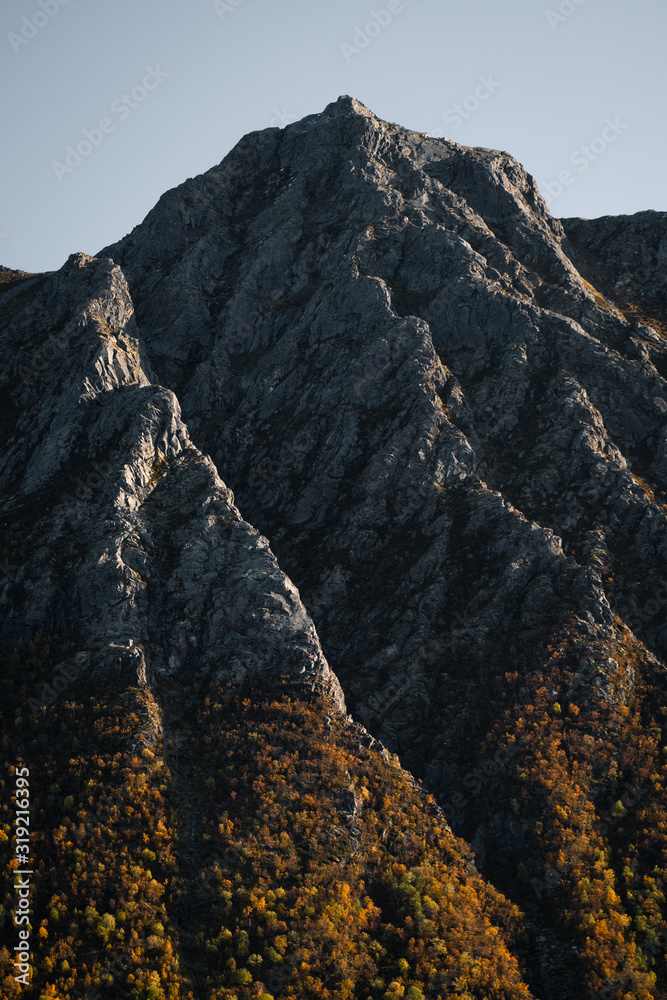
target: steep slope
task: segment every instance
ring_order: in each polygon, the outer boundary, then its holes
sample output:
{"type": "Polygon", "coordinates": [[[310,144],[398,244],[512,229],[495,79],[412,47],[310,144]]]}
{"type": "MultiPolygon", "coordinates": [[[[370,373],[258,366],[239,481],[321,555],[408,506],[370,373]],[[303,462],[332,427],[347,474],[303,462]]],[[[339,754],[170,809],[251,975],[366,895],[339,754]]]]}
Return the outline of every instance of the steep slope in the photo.
{"type": "MultiPolygon", "coordinates": [[[[596,910],[580,874],[611,848],[603,830],[610,807],[638,783],[628,733],[616,713],[660,713],[660,700],[649,710],[637,692],[662,688],[665,533],[665,345],[658,332],[625,316],[579,273],[564,251],[564,229],[550,216],[532,180],[507,153],[468,149],[381,122],[356,101],[346,98],[289,128],[248,135],[218,167],[168,193],[130,237],[105,251],[122,264],[135,298],[149,353],[163,380],[177,388],[192,432],[217,462],[246,516],[269,536],[280,561],[297,583],[351,707],[438,794],[457,829],[470,837],[485,871],[515,889],[518,865],[527,884],[544,885],[544,871],[557,873],[559,904],[546,908],[528,891],[526,900],[556,936],[552,951],[562,957],[573,938],[598,987],[618,989],[627,966],[640,962],[624,908],[599,882],[604,904],[596,910]],[[498,794],[494,753],[500,753],[514,797],[498,794]],[[555,820],[547,838],[532,805],[538,799],[555,820]],[[593,922],[605,944],[589,938],[593,922]],[[573,806],[580,794],[586,818],[573,806]]],[[[559,991],[545,961],[542,988],[559,991]]],[[[643,747],[643,769],[656,773],[643,747]]]]}
{"type": "MultiPolygon", "coordinates": [[[[593,220],[581,219],[563,219],[562,223],[567,234],[569,255],[581,272],[586,274],[623,310],[637,314],[664,335],[664,318],[667,314],[667,212],[645,211],[632,216],[605,217],[593,220]]],[[[655,348],[659,341],[646,330],[642,330],[650,343],[651,359],[664,377],[666,370],[660,368],[659,355],[655,348]]]]}
{"type": "MultiPolygon", "coordinates": [[[[32,882],[34,973],[29,989],[16,984],[11,974],[9,920],[1,930],[9,948],[0,951],[2,997],[156,1000],[291,997],[334,1000],[368,996],[414,1000],[442,996],[530,1000],[514,952],[525,948],[522,914],[480,878],[467,846],[452,835],[433,803],[361,728],[345,722],[330,701],[289,685],[248,687],[235,697],[196,674],[186,685],[168,681],[157,698],[144,688],[104,697],[75,695],[34,716],[19,717],[22,741],[11,760],[31,763],[36,878],[32,882]]],[[[42,644],[31,653],[31,674],[39,670],[46,651],[42,644]]],[[[3,783],[3,820],[10,820],[9,780],[3,783]]],[[[21,695],[21,675],[12,670],[16,693],[21,695]]],[[[12,902],[9,891],[3,900],[6,915],[12,902]]],[[[3,722],[12,720],[3,704],[3,722]]]]}
{"type": "MultiPolygon", "coordinates": [[[[211,453],[251,522],[262,526],[304,595],[324,644],[355,708],[374,684],[410,674],[398,717],[384,721],[404,753],[430,757],[404,707],[438,703],[444,656],[467,657],[498,646],[499,633],[510,625],[514,636],[543,638],[573,612],[601,653],[619,638],[612,611],[628,617],[641,599],[619,593],[610,604],[601,569],[600,546],[615,563],[630,531],[646,542],[634,561],[642,564],[653,547],[665,558],[664,510],[651,499],[665,487],[660,446],[651,465],[641,459],[665,424],[666,385],[651,361],[633,357],[635,338],[647,333],[625,319],[584,282],[562,251],[562,225],[551,219],[531,179],[507,154],[467,149],[380,122],[358,102],[343,98],[323,113],[283,130],[271,129],[246,137],[219,167],[169,193],[124,242],[105,251],[121,264],[133,291],[149,355],[164,381],[177,388],[191,431],[211,453]],[[601,505],[611,508],[600,519],[591,511],[601,505]]],[[[651,358],[662,359],[662,341],[653,344],[651,358]]],[[[436,751],[431,781],[444,763],[436,751]]],[[[661,653],[660,638],[650,636],[652,652],[661,653]]]]}
{"type": "Polygon", "coordinates": [[[193,447],[174,393],[156,384],[138,338],[132,303],[121,270],[110,262],[75,254],[58,274],[24,282],[6,308],[9,312],[29,302],[3,330],[3,453],[0,462],[0,500],[7,545],[15,560],[3,582],[0,604],[5,608],[0,635],[6,644],[36,633],[67,636],[71,643],[70,659],[80,673],[124,686],[165,674],[225,663],[226,676],[237,680],[254,671],[304,673],[343,704],[342,693],[325,660],[313,626],[291,581],[280,570],[265,538],[242,520],[210,459],[193,447]]]}
{"type": "Polygon", "coordinates": [[[242,519],[211,461],[193,446],[173,392],[155,384],[123,273],[112,261],[77,254],[56,274],[29,277],[12,271],[0,301],[3,323],[3,445],[0,480],[3,521],[2,719],[3,755],[0,849],[7,880],[0,911],[2,996],[154,999],[272,996],[346,997],[363,994],[423,997],[423,987],[481,996],[491,987],[504,998],[529,998],[514,954],[523,916],[480,878],[466,845],[454,837],[441,814],[375,740],[344,717],[343,695],[295,587],[279,568],[265,538],[242,519]],[[32,878],[29,987],[14,979],[15,769],[29,774],[32,878]],[[413,913],[429,927],[423,942],[414,943],[413,913]]]}
{"type": "MultiPolygon", "coordinates": [[[[183,729],[186,750],[170,794],[197,787],[195,806],[181,818],[172,842],[176,868],[187,881],[206,865],[207,837],[239,835],[232,850],[274,854],[276,836],[303,852],[322,897],[304,927],[296,885],[283,937],[311,969],[267,987],[256,908],[287,872],[253,865],[237,907],[227,868],[209,882],[211,919],[217,919],[220,892],[236,922],[217,931],[199,908],[204,900],[175,885],[170,915],[179,930],[169,947],[181,956],[194,996],[252,995],[251,979],[280,996],[490,996],[526,996],[515,959],[535,997],[667,997],[665,737],[667,410],[664,274],[665,217],[654,213],[618,220],[554,220],[524,169],[505,152],[465,148],[381,121],[356,100],[343,97],[318,116],[246,136],[219,166],[167,193],[139,227],[96,259],[73,257],[58,275],[18,277],[0,297],[5,322],[2,493],[6,525],[4,599],[14,610],[2,626],[15,666],[31,660],[24,641],[38,629],[63,641],[68,669],[83,665],[94,683],[147,684],[162,726],[183,729]],[[286,802],[301,792],[307,815],[288,830],[262,800],[278,789],[256,786],[293,713],[271,686],[283,676],[291,698],[317,699],[314,715],[302,710],[301,758],[322,755],[317,718],[328,714],[337,733],[345,730],[341,685],[351,712],[433,791],[452,829],[471,843],[479,870],[527,914],[507,925],[505,903],[490,903],[489,918],[506,937],[495,972],[483,965],[488,952],[460,951],[461,934],[478,938],[492,890],[475,874],[468,929],[460,933],[443,897],[418,874],[419,907],[397,871],[375,866],[402,809],[420,831],[429,812],[404,789],[364,833],[363,865],[347,880],[365,915],[329,910],[333,881],[318,833],[328,825],[324,773],[311,768],[305,781],[286,765],[286,802]],[[331,973],[328,936],[337,919],[350,929],[331,973]],[[352,941],[366,954],[369,933],[388,957],[339,960],[352,941]],[[70,480],[92,461],[99,477],[78,496],[70,480]],[[200,928],[188,939],[177,926],[186,911],[200,928]],[[379,885],[377,896],[366,906],[358,879],[379,885]],[[224,785],[227,752],[242,784],[224,785]],[[194,671],[202,669],[197,694],[183,694],[194,671]],[[209,740],[206,760],[199,756],[201,727],[209,740]],[[422,952],[434,935],[446,950],[422,952]]],[[[353,751],[332,794],[357,810],[364,755],[353,751]]],[[[408,870],[450,862],[461,873],[465,848],[431,840],[427,859],[411,855],[408,870]]],[[[373,781],[393,787],[372,745],[373,781]]],[[[47,690],[48,719],[67,709],[47,690]]],[[[142,975],[138,997],[164,987],[142,975]]]]}

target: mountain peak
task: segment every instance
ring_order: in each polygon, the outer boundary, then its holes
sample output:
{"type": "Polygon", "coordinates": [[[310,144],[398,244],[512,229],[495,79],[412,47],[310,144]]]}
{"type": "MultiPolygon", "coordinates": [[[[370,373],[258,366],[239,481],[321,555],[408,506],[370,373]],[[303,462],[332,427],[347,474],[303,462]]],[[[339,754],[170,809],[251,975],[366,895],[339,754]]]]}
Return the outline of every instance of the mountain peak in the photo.
{"type": "Polygon", "coordinates": [[[372,111],[357,99],[349,95],[342,95],[335,101],[327,105],[322,113],[325,116],[330,113],[334,112],[341,113],[351,113],[367,117],[375,117],[372,111]]]}
{"type": "MultiPolygon", "coordinates": [[[[178,713],[192,762],[169,793],[192,812],[176,812],[189,914],[210,912],[211,923],[183,946],[201,972],[201,996],[243,988],[239,995],[380,996],[567,997],[665,995],[663,898],[667,787],[664,687],[667,668],[667,216],[663,213],[587,221],[553,219],[531,176],[507,153],[461,146],[378,120],[361,102],[345,95],[300,123],[246,135],[218,166],[166,193],[132,234],[93,258],[76,254],[55,274],[29,277],[0,270],[0,503],[4,516],[0,635],[20,683],[0,711],[3,732],[24,733],[21,698],[36,701],[34,731],[48,715],[71,764],[88,702],[73,689],[59,700],[73,676],[95,691],[110,682],[149,704],[152,733],[171,730],[178,769],[178,713]],[[513,896],[513,917],[482,941],[469,930],[488,910],[450,872],[469,852],[437,815],[437,855],[425,860],[426,839],[407,828],[420,809],[388,794],[401,772],[388,750],[427,785],[454,831],[473,845],[478,869],[513,896]],[[198,840],[221,879],[206,905],[195,906],[194,846],[198,840]],[[45,645],[58,659],[52,687],[32,673],[45,645]],[[340,921],[341,884],[364,904],[340,921]],[[364,941],[355,957],[333,925],[364,941]],[[349,754],[328,742],[344,729],[350,733],[349,754]],[[252,850],[239,836],[244,815],[252,850]],[[295,847],[283,827],[295,820],[295,847]],[[323,871],[336,886],[321,892],[323,871]]],[[[64,953],[54,918],[46,938],[59,941],[45,970],[80,967],[93,942],[90,888],[81,878],[73,903],[86,943],[64,953]]],[[[118,915],[131,960],[161,945],[157,930],[134,952],[134,911],[113,888],[96,934],[104,947],[118,915]]],[[[122,876],[115,835],[90,837],[93,856],[120,891],[144,892],[124,854],[122,876]]],[[[64,850],[84,809],[34,824],[64,850]]],[[[48,796],[49,810],[91,801],[84,781],[70,795],[64,779],[48,796]]],[[[133,756],[150,731],[137,713],[121,713],[133,756]]],[[[136,848],[166,882],[156,843],[136,837],[136,848]]],[[[89,720],[88,737],[100,783],[103,730],[89,720]]],[[[64,928],[68,891],[43,889],[64,928]]],[[[112,705],[108,739],[120,739],[112,705]]],[[[177,884],[163,905],[179,910],[177,884]]],[[[52,759],[35,773],[60,774],[52,759]]]]}

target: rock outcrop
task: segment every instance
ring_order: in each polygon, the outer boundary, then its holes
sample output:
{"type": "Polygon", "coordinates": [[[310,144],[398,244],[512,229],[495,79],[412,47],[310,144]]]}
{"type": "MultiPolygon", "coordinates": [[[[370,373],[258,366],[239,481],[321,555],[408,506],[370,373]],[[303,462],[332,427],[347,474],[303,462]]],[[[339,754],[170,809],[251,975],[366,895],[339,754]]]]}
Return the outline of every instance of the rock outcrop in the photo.
{"type": "Polygon", "coordinates": [[[127,284],[119,267],[107,259],[94,259],[78,253],[56,274],[24,281],[5,308],[19,311],[3,331],[5,394],[4,445],[0,468],[3,523],[9,540],[20,539],[20,560],[7,566],[2,590],[4,643],[10,643],[36,633],[67,636],[73,640],[72,656],[81,675],[126,685],[203,668],[234,680],[285,670],[332,694],[342,710],[342,692],[324,657],[315,629],[292,582],[280,569],[265,537],[243,520],[211,460],[193,445],[173,391],[157,384],[141,343],[127,284]]]}

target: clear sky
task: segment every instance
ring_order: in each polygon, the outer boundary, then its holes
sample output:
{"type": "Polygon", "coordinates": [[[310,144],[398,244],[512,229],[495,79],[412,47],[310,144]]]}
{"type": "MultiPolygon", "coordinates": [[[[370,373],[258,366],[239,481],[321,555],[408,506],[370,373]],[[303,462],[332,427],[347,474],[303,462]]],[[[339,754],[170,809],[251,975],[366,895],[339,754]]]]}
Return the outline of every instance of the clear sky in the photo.
{"type": "Polygon", "coordinates": [[[589,216],[666,208],[667,3],[663,0],[289,0],[4,0],[0,6],[0,88],[2,93],[0,237],[0,263],[30,271],[58,268],[72,251],[94,252],[125,234],[141,220],[165,190],[219,162],[245,132],[288,122],[320,110],[343,93],[357,97],[380,117],[467,144],[503,149],[513,154],[535,176],[555,216],[589,216]]]}

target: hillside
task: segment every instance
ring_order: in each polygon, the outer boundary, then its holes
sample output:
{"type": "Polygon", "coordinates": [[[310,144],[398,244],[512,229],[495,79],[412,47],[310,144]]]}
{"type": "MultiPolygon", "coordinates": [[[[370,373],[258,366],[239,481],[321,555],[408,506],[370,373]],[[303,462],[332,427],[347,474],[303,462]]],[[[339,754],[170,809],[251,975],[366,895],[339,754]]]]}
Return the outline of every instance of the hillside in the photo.
{"type": "MultiPolygon", "coordinates": [[[[58,273],[31,276],[5,269],[0,283],[2,606],[5,835],[11,836],[13,767],[29,767],[34,789],[33,983],[24,996],[168,998],[276,997],[666,998],[666,853],[667,470],[667,217],[657,212],[601,220],[554,219],[525,169],[506,152],[466,147],[383,122],[351,97],[299,122],[249,134],[215,168],[167,193],[127,238],[93,256],[74,254],[58,273]]],[[[11,883],[3,909],[4,975],[15,938],[11,883]]]]}

